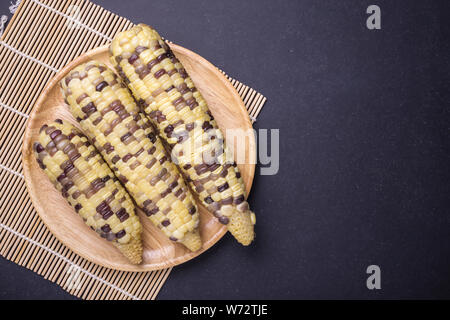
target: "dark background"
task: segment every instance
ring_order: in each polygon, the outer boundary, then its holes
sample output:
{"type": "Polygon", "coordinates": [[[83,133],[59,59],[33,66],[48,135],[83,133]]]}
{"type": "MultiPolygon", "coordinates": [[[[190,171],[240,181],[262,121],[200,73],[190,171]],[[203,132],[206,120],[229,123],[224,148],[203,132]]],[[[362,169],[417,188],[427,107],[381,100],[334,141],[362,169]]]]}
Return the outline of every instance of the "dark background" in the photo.
{"type": "MultiPolygon", "coordinates": [[[[257,241],[250,247],[242,247],[229,235],[200,257],[175,268],[160,292],[158,299],[373,298],[450,298],[449,131],[449,73],[449,1],[316,0],[280,1],[264,0],[240,1],[96,0],[98,4],[133,21],[151,24],[167,38],[200,54],[239,80],[263,93],[269,99],[254,127],[280,129],[280,170],[276,176],[261,176],[258,169],[249,201],[257,216],[257,241]],[[382,30],[367,30],[365,9],[371,4],[380,5],[382,14],[382,30]],[[381,267],[381,290],[370,291],[366,287],[366,268],[373,263],[381,267]]],[[[40,298],[72,299],[62,288],[0,257],[0,298],[40,298]]],[[[7,13],[9,1],[0,0],[0,13],[7,13]]]]}

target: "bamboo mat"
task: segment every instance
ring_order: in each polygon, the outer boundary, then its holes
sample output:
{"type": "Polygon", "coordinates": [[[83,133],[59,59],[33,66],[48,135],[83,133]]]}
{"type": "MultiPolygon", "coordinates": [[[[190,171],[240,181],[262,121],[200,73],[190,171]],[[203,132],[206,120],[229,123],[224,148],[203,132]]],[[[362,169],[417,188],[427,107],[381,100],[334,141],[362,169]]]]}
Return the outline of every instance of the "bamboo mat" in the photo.
{"type": "MultiPolygon", "coordinates": [[[[108,43],[119,32],[132,27],[132,22],[86,0],[23,0],[0,39],[0,248],[0,253],[3,257],[29,269],[60,286],[69,293],[83,299],[154,299],[170,273],[171,268],[150,272],[127,272],[108,269],[87,261],[74,253],[55,238],[45,226],[36,212],[27,193],[21,166],[21,144],[27,119],[39,95],[46,84],[57,71],[79,55],[91,49],[108,43]]],[[[255,120],[264,105],[266,98],[258,92],[227,76],[233,85],[237,89],[248,109],[251,119],[255,120]]]]}

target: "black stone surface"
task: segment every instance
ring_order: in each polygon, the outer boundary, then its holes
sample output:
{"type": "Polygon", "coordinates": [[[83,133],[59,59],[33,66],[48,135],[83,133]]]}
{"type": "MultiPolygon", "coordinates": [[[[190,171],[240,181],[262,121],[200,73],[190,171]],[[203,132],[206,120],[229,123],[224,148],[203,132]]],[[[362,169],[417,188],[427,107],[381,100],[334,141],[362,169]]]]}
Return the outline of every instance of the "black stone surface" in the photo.
{"type": "MultiPolygon", "coordinates": [[[[330,0],[250,1],[97,0],[93,1],[133,21],[151,24],[167,38],[200,54],[236,78],[265,94],[269,98],[254,127],[280,129],[280,170],[276,176],[256,176],[249,203],[257,214],[257,240],[251,247],[243,248],[227,235],[213,248],[194,260],[175,268],[160,292],[158,299],[360,298],[364,299],[419,298],[450,298],[449,131],[449,1],[330,0]],[[371,31],[366,28],[366,9],[371,3],[381,6],[382,29],[371,31]],[[381,290],[370,291],[366,287],[366,268],[373,263],[381,267],[381,290]]],[[[0,262],[0,298],[31,298],[68,299],[73,298],[57,286],[1,257],[0,262]]],[[[1,0],[0,11],[6,12],[10,1],[1,0]]]]}

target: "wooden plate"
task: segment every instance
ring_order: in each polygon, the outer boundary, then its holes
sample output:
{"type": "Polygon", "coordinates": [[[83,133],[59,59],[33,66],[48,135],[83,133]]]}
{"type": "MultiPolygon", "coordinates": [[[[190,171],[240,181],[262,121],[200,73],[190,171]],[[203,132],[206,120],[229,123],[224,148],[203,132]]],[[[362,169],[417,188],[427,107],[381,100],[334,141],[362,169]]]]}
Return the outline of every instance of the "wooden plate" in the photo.
{"type": "MultiPolygon", "coordinates": [[[[110,66],[107,46],[90,51],[77,58],[57,73],[44,89],[39,98],[28,121],[22,147],[22,156],[24,174],[29,194],[38,213],[46,225],[58,239],[75,252],[84,258],[97,264],[110,268],[129,271],[149,271],[177,265],[187,261],[199,255],[216,243],[226,233],[226,228],[222,225],[203,207],[199,205],[201,222],[200,229],[204,247],[200,251],[193,253],[180,244],[174,243],[165,237],[162,232],[152,225],[141,211],[140,214],[144,229],[143,237],[144,251],[142,264],[138,266],[130,264],[115,247],[106,241],[100,239],[96,233],[89,229],[61,195],[53,186],[43,171],[38,167],[32,151],[32,143],[38,139],[39,129],[43,124],[58,118],[64,119],[76,124],[63,100],[58,82],[72,69],[78,65],[92,59],[102,61],[110,66]]],[[[241,128],[246,129],[252,128],[247,111],[243,102],[234,88],[221,72],[205,59],[185,48],[172,44],[171,48],[187,70],[198,88],[205,98],[218,124],[222,130],[241,128]]],[[[251,188],[255,167],[255,142],[253,137],[246,147],[247,164],[238,165],[248,192],[251,188]]]]}

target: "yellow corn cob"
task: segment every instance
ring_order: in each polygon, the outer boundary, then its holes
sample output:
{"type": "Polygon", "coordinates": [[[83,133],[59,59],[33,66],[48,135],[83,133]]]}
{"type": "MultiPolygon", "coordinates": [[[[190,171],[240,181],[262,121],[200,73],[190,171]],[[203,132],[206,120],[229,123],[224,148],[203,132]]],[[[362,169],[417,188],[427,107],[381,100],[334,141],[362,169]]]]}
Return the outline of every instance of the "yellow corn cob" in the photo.
{"type": "Polygon", "coordinates": [[[235,163],[227,161],[230,157],[229,151],[223,142],[223,137],[203,97],[197,90],[181,64],[155,30],[148,26],[141,24],[116,36],[110,47],[111,61],[142,107],[145,113],[157,127],[172,151],[172,156],[184,173],[192,188],[207,207],[229,230],[240,243],[247,246],[254,240],[254,232],[255,216],[245,200],[245,186],[235,163]],[[205,161],[205,155],[211,155],[213,160],[205,161]]]}
{"type": "Polygon", "coordinates": [[[40,130],[39,142],[34,143],[35,156],[40,166],[46,173],[54,185],[62,194],[79,215],[83,218],[86,224],[114,245],[134,264],[139,264],[142,260],[142,248],[141,237],[142,227],[131,199],[98,152],[81,132],[71,125],[58,119],[49,125],[44,125],[40,130]]]}
{"type": "Polygon", "coordinates": [[[192,251],[200,249],[202,244],[198,229],[199,221],[199,215],[195,202],[176,165],[171,162],[168,154],[159,138],[145,116],[141,114],[139,109],[130,93],[113,72],[103,64],[95,61],[91,61],[74,69],[61,83],[63,93],[72,113],[80,123],[83,130],[92,141],[134,199],[139,207],[141,207],[153,224],[162,230],[171,240],[180,242],[192,251]]]}

